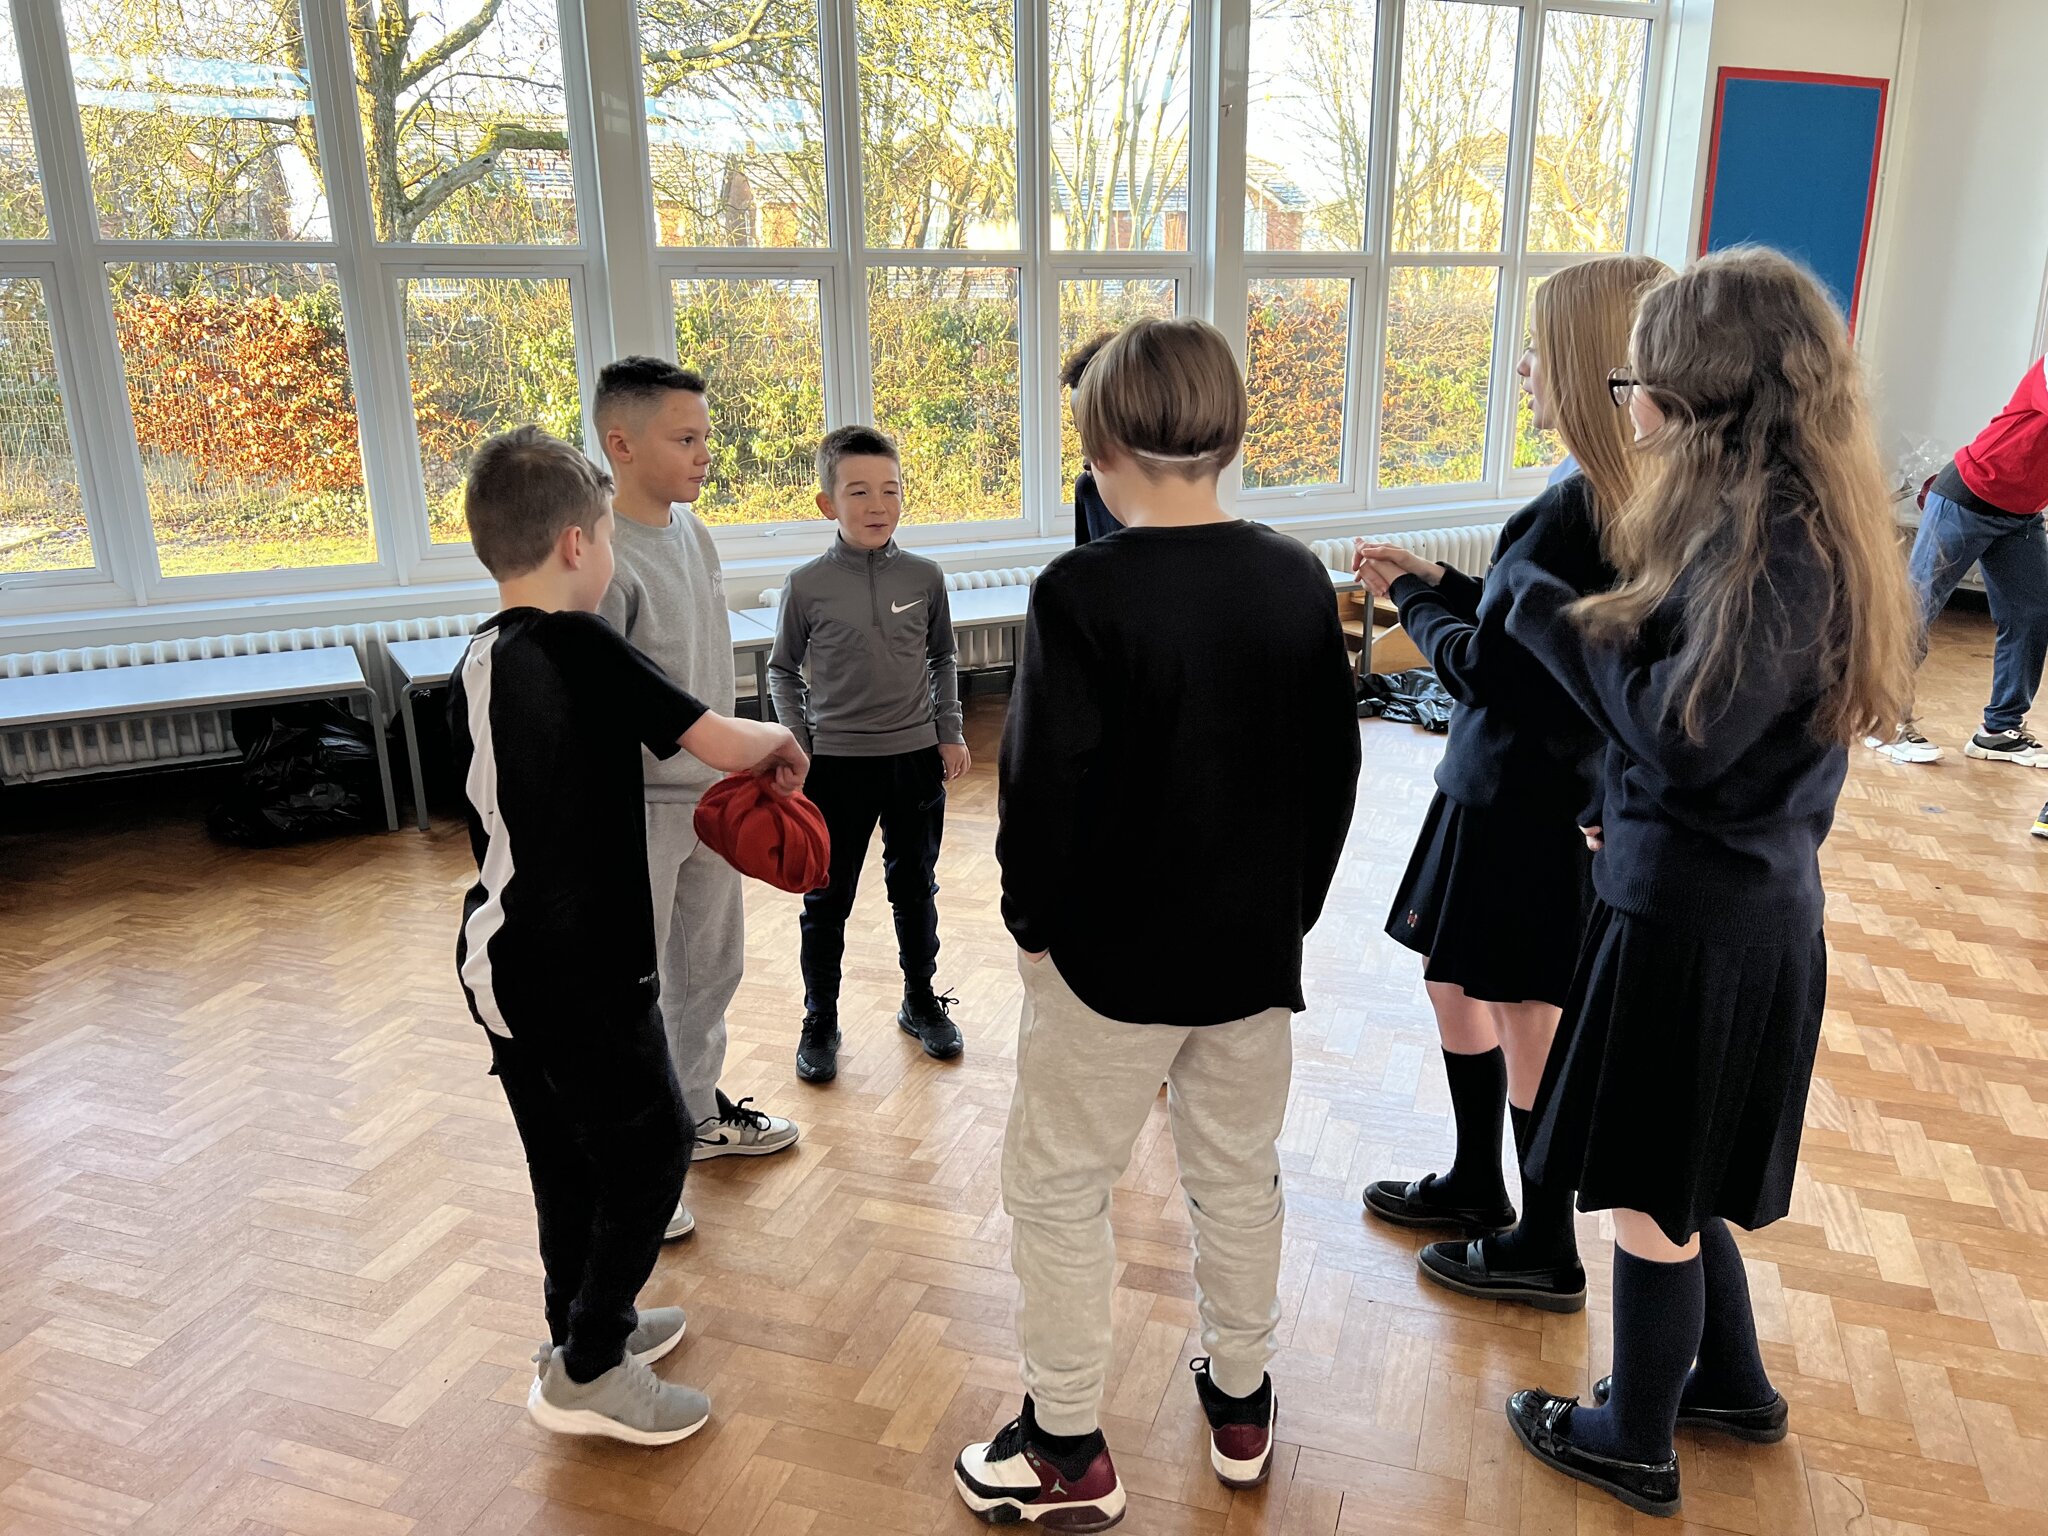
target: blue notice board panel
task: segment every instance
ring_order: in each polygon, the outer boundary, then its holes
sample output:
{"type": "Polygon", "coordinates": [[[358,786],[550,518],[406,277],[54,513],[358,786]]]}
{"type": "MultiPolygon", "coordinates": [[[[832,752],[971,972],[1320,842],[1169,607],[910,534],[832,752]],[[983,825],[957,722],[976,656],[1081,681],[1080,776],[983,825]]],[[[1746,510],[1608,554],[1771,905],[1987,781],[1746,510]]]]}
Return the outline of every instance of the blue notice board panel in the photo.
{"type": "Polygon", "coordinates": [[[1702,253],[1745,243],[1768,245],[1805,261],[1828,286],[1853,329],[1857,317],[1877,188],[1888,81],[1876,78],[1724,68],[1720,71],[1702,215],[1702,253]]]}

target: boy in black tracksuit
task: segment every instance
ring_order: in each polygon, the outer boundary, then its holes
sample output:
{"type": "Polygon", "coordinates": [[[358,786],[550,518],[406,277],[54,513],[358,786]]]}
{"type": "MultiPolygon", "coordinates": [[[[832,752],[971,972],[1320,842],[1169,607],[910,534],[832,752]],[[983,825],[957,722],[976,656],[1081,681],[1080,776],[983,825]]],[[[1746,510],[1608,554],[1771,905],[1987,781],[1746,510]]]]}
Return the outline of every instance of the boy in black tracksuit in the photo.
{"type": "Polygon", "coordinates": [[[829,884],[806,896],[801,924],[806,1013],[796,1061],[799,1078],[822,1083],[837,1075],[839,997],[844,936],[870,839],[879,821],[905,988],[898,1024],[938,1060],[959,1056],[963,1038],[947,1012],[955,1000],[932,989],[939,946],[934,873],[943,834],[945,785],[970,767],[958,690],[956,656],[943,573],[934,562],[904,551],[893,540],[902,513],[899,460],[891,440],[870,428],[852,427],[831,433],[819,447],[820,510],[839,525],[828,552],[791,573],[784,589],[769,676],[774,706],[807,749],[820,753],[806,790],[826,819],[832,846],[829,884]]]}
{"type": "Polygon", "coordinates": [[[774,770],[781,793],[800,786],[804,759],[783,727],[719,716],[673,683],[594,612],[612,576],[610,480],[576,449],[528,425],[485,441],[472,459],[464,506],[475,553],[498,581],[500,611],[477,631],[450,681],[449,722],[478,876],[465,897],[455,960],[471,1014],[488,1033],[493,1063],[526,1152],[538,1220],[551,1346],[540,1352],[527,1412],[546,1429],[649,1445],[673,1443],[701,1429],[711,1408],[703,1393],[655,1378],[647,1368],[682,1339],[681,1309],[636,1310],[635,1297],[651,1272],[689,1163],[695,1128],[684,1111],[659,1012],[642,787],[642,748],[664,759],[684,749],[716,770],[774,770]]]}

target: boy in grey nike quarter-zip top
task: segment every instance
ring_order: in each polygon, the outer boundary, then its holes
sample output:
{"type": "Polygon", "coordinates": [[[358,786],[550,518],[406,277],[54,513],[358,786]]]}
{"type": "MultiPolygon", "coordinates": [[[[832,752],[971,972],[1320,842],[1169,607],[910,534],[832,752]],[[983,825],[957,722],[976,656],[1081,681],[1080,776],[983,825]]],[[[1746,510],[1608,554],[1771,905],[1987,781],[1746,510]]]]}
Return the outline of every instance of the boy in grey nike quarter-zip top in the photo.
{"type": "Polygon", "coordinates": [[[848,427],[826,436],[818,451],[819,509],[839,526],[830,550],[790,574],[781,597],[777,637],[770,661],[770,688],[777,714],[814,757],[805,791],[824,815],[832,841],[829,884],[805,897],[800,936],[807,1007],[797,1054],[797,1075],[808,1082],[829,1082],[837,1073],[839,995],[845,930],[870,840],[878,823],[882,831],[886,888],[893,912],[905,992],[897,1023],[938,1060],[959,1056],[963,1038],[948,1014],[954,999],[933,990],[938,950],[935,867],[942,840],[946,784],[970,767],[957,680],[957,658],[943,573],[936,563],[901,549],[893,539],[902,514],[900,461],[892,441],[869,427],[848,427]]]}

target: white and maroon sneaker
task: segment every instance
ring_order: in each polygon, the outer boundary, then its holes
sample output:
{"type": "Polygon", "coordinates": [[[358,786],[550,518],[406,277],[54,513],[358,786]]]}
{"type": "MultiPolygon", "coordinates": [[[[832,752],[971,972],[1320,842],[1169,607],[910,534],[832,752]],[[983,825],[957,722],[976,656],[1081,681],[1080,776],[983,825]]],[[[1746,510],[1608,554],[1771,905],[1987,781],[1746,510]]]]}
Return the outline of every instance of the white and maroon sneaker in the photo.
{"type": "Polygon", "coordinates": [[[1189,1363],[1195,1377],[1198,1396],[1210,1426],[1210,1459],[1216,1475],[1224,1485],[1239,1490],[1263,1485],[1269,1474],[1277,1406],[1270,1375],[1263,1380],[1257,1393],[1239,1399],[1222,1393],[1211,1378],[1209,1358],[1203,1356],[1189,1363]]]}
{"type": "Polygon", "coordinates": [[[1028,1396],[1020,1417],[1002,1428],[991,1442],[969,1445],[955,1461],[956,1489],[969,1510],[986,1523],[1004,1525],[1033,1520],[1048,1530],[1078,1533],[1099,1532],[1117,1525],[1124,1517],[1126,1497],[1100,1431],[1095,1432],[1079,1452],[1054,1456],[1042,1444],[1028,1396]]]}

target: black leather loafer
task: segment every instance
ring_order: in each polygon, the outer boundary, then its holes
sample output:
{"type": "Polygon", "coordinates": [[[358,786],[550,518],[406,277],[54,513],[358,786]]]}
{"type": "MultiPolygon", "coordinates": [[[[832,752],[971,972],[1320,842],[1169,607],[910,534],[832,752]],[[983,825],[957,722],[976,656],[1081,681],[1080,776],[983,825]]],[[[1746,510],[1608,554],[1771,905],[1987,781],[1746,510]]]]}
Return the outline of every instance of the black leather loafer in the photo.
{"type": "Polygon", "coordinates": [[[1660,1463],[1642,1463],[1599,1455],[1574,1445],[1567,1436],[1570,1416],[1578,1400],[1559,1397],[1536,1388],[1516,1392],[1506,1403],[1506,1415],[1519,1440],[1531,1454],[1560,1473],[1606,1492],[1632,1508],[1657,1517],[1675,1516],[1681,1509],[1679,1465],[1675,1454],[1660,1463]]]}
{"type": "Polygon", "coordinates": [[[1521,1269],[1490,1269],[1482,1241],[1432,1243],[1418,1254],[1418,1265],[1424,1277],[1447,1289],[1476,1298],[1522,1303],[1548,1312],[1575,1313],[1585,1308],[1586,1282],[1583,1267],[1575,1262],[1568,1266],[1521,1269]]]}
{"type": "Polygon", "coordinates": [[[1445,1199],[1433,1173],[1411,1182],[1381,1180],[1367,1186],[1362,1197],[1367,1211],[1379,1219],[1402,1227],[1452,1230],[1472,1239],[1510,1229],[1517,1219],[1515,1209],[1504,1200],[1496,1205],[1481,1207],[1458,1206],[1445,1199]]]}
{"type": "MultiPolygon", "coordinates": [[[[1729,1409],[1680,1406],[1676,1421],[1681,1426],[1714,1431],[1754,1444],[1775,1444],[1787,1438],[1789,1411],[1785,1398],[1774,1391],[1772,1401],[1757,1408],[1729,1409]]],[[[1611,1392],[1610,1376],[1601,1378],[1593,1387],[1592,1396],[1595,1406],[1604,1406],[1611,1392]]]]}

